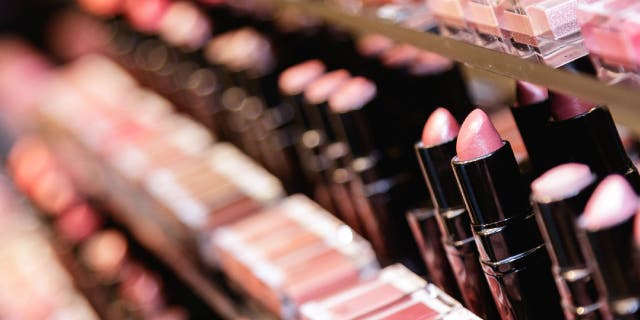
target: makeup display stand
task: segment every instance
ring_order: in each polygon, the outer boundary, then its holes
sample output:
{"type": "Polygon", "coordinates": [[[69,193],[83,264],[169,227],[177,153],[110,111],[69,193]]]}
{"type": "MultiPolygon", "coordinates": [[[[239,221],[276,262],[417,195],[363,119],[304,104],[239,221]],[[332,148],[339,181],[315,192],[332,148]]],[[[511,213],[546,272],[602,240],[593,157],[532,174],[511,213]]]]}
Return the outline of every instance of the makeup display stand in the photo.
{"type": "Polygon", "coordinates": [[[304,14],[324,20],[328,24],[348,30],[354,34],[363,34],[374,33],[386,36],[399,43],[406,43],[441,55],[471,67],[488,71],[509,78],[531,82],[562,93],[583,98],[590,101],[607,105],[614,115],[616,121],[640,133],[640,114],[636,111],[637,103],[640,99],[640,91],[619,85],[608,85],[591,75],[575,73],[551,67],[515,56],[458,41],[440,36],[436,34],[409,29],[375,17],[350,14],[338,8],[320,2],[305,0],[298,1],[288,0],[266,0],[280,8],[293,8],[304,14]]]}
{"type": "MultiPolygon", "coordinates": [[[[180,281],[188,287],[213,311],[225,319],[277,319],[277,317],[250,299],[220,272],[208,267],[198,251],[198,241],[167,207],[161,204],[140,185],[136,185],[87,148],[76,136],[42,114],[38,124],[38,135],[43,138],[56,154],[69,157],[66,162],[77,161],[88,169],[84,174],[91,177],[90,185],[82,185],[85,181],[74,181],[93,199],[108,210],[112,219],[128,231],[138,243],[170,269],[180,281]]],[[[640,134],[640,114],[635,109],[635,105],[640,99],[640,91],[619,85],[609,85],[591,75],[554,68],[539,63],[426,32],[410,29],[373,16],[355,15],[321,1],[305,0],[261,0],[278,10],[293,9],[302,14],[321,20],[330,25],[349,32],[354,35],[375,34],[383,35],[398,43],[405,43],[447,57],[471,68],[487,71],[510,79],[526,81],[543,86],[551,90],[607,105],[615,116],[616,121],[640,134]]],[[[76,283],[86,282],[91,277],[77,270],[76,262],[61,250],[57,251],[66,268],[72,271],[76,283]]],[[[81,289],[90,300],[101,300],[100,293],[81,289]]],[[[97,311],[102,314],[101,305],[95,305],[97,311]]]]}

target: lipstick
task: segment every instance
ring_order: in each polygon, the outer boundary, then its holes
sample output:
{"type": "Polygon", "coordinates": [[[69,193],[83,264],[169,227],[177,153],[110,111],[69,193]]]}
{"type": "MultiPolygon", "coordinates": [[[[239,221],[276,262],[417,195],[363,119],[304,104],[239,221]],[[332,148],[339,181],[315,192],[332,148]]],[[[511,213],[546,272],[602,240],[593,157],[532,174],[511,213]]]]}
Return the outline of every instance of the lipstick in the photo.
{"type": "Polygon", "coordinates": [[[596,280],[601,298],[606,299],[612,319],[638,319],[640,315],[640,286],[636,273],[638,267],[633,261],[634,248],[632,244],[633,240],[633,220],[638,208],[638,198],[628,180],[619,175],[610,175],[600,183],[588,201],[583,214],[579,219],[579,226],[585,230],[586,236],[581,237],[581,245],[590,258],[588,262],[592,270],[598,270],[596,280]]]}
{"type": "Polygon", "coordinates": [[[306,88],[302,105],[303,113],[308,121],[309,129],[301,139],[301,144],[316,151],[314,157],[307,160],[313,166],[320,179],[329,189],[330,196],[337,213],[348,225],[358,232],[363,232],[350,189],[351,175],[346,168],[350,162],[346,157],[348,157],[348,148],[344,142],[336,140],[336,129],[333,125],[328,104],[329,97],[345,83],[350,77],[350,73],[342,68],[328,73],[315,80],[306,88]],[[327,150],[340,151],[331,153],[327,150]]]}
{"type": "MultiPolygon", "coordinates": [[[[324,73],[325,67],[321,61],[317,60],[309,60],[288,68],[279,75],[278,84],[284,103],[288,104],[294,114],[293,119],[295,124],[291,130],[292,138],[297,150],[300,165],[307,181],[318,186],[317,181],[319,180],[317,172],[312,162],[315,159],[313,147],[309,148],[304,145],[305,138],[314,134],[309,132],[310,128],[309,117],[303,108],[303,97],[305,88],[324,73]]],[[[326,201],[320,201],[322,206],[332,211],[332,206],[326,201]]],[[[302,185],[304,192],[311,195],[314,191],[308,189],[306,183],[302,185]]]]}
{"type": "Polygon", "coordinates": [[[387,257],[396,257],[412,264],[420,261],[409,227],[404,219],[394,215],[407,210],[413,203],[411,197],[415,195],[408,186],[411,174],[396,167],[397,159],[404,154],[395,141],[396,136],[388,133],[394,124],[389,121],[389,109],[384,108],[381,100],[377,98],[377,88],[373,82],[363,77],[354,77],[330,97],[329,105],[334,114],[332,119],[336,125],[338,139],[346,142],[351,152],[352,159],[348,169],[356,174],[351,185],[359,213],[363,214],[360,219],[377,252],[383,260],[387,257]]]}
{"type": "Polygon", "coordinates": [[[485,113],[477,108],[465,120],[459,133],[456,145],[457,154],[452,160],[452,166],[470,218],[472,228],[480,256],[480,260],[499,312],[503,319],[561,319],[563,315],[559,301],[559,297],[551,271],[551,263],[528,200],[529,191],[525,182],[519,171],[518,165],[508,141],[503,141],[485,113]]]}
{"type": "Polygon", "coordinates": [[[587,164],[600,178],[610,174],[618,174],[623,175],[636,191],[640,190],[640,174],[627,155],[609,110],[604,106],[598,106],[581,100],[577,98],[556,93],[551,94],[551,110],[554,120],[550,124],[558,141],[558,149],[565,155],[565,160],[587,164]]]}
{"type": "Polygon", "coordinates": [[[576,223],[578,217],[583,211],[590,196],[595,188],[596,182],[596,177],[585,164],[569,163],[560,165],[548,171],[534,181],[531,186],[532,192],[531,198],[535,208],[537,221],[543,236],[553,264],[552,268],[561,297],[566,319],[604,319],[603,305],[599,299],[592,271],[587,265],[586,258],[579,245],[578,236],[580,232],[576,223]]]}
{"type": "MultiPolygon", "coordinates": [[[[466,307],[484,319],[494,319],[498,316],[493,299],[480,265],[477,248],[470,227],[469,216],[464,206],[464,202],[457,186],[454,174],[451,168],[451,159],[456,155],[455,147],[459,129],[459,125],[451,113],[443,108],[438,108],[429,117],[424,128],[421,141],[415,144],[415,148],[430,195],[436,211],[436,216],[442,237],[441,241],[446,251],[449,264],[452,269],[466,307]]],[[[441,272],[445,271],[444,267],[441,272]]]]}
{"type": "Polygon", "coordinates": [[[555,166],[557,163],[556,153],[549,149],[554,147],[553,141],[556,141],[550,137],[549,121],[551,117],[549,93],[546,88],[522,81],[516,81],[516,103],[510,109],[523,141],[528,154],[532,169],[531,170],[532,175],[536,177],[555,166]]]}

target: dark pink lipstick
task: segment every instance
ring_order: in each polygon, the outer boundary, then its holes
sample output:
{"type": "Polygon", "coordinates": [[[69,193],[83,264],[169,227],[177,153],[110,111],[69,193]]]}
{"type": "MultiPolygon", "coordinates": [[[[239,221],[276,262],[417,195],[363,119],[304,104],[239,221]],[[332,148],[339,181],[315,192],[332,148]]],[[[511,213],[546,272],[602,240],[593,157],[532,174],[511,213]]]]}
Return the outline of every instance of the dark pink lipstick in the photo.
{"type": "Polygon", "coordinates": [[[612,319],[640,319],[640,285],[636,274],[638,266],[634,264],[633,258],[634,253],[633,238],[633,220],[638,208],[638,199],[628,180],[619,175],[610,175],[600,183],[589,200],[579,222],[580,226],[585,230],[586,237],[581,237],[583,248],[591,257],[588,261],[590,267],[596,271],[596,280],[601,298],[607,301],[609,311],[612,319]]]}
{"type": "Polygon", "coordinates": [[[509,142],[502,140],[486,114],[477,108],[466,119],[461,127],[456,146],[457,156],[452,159],[452,166],[468,212],[479,253],[481,263],[499,312],[503,319],[562,319],[563,315],[560,305],[560,300],[551,271],[551,263],[529,203],[529,191],[525,182],[519,171],[518,165],[509,142]]]}

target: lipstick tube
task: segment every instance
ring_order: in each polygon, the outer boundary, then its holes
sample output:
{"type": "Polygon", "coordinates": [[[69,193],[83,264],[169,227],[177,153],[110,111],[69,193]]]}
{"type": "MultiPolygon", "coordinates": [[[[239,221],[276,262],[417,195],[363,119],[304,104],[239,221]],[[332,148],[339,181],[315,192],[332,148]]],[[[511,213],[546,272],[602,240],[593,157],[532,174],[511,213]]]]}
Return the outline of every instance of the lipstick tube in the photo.
{"type": "Polygon", "coordinates": [[[560,299],[551,272],[551,263],[528,200],[528,190],[522,178],[510,144],[505,140],[503,146],[486,156],[466,161],[460,161],[457,156],[453,158],[452,165],[469,214],[472,228],[480,256],[480,260],[499,312],[503,319],[561,319],[563,314],[559,303],[560,299]]]}
{"type": "MultiPolygon", "coordinates": [[[[339,88],[350,75],[346,70],[337,70],[328,75],[330,81],[324,83],[319,90],[316,86],[316,91],[307,95],[300,105],[300,114],[304,116],[304,121],[309,129],[302,137],[301,144],[310,151],[307,159],[303,159],[303,163],[309,163],[314,174],[319,179],[319,184],[327,188],[337,215],[342,219],[358,233],[364,234],[363,229],[350,187],[354,175],[348,168],[351,161],[348,146],[343,142],[337,140],[336,132],[339,128],[337,120],[335,122],[331,120],[333,116],[329,110],[327,98],[330,96],[330,92],[339,88]]],[[[375,244],[379,241],[372,240],[375,244]]]]}
{"type": "MultiPolygon", "coordinates": [[[[425,208],[411,209],[407,213],[407,219],[413,235],[417,244],[426,267],[429,280],[450,295],[457,298],[461,297],[465,301],[465,305],[469,305],[466,297],[473,288],[460,286],[457,275],[466,275],[465,271],[461,269],[462,265],[454,266],[450,259],[448,260],[450,252],[443,245],[443,237],[441,229],[437,220],[437,214],[434,209],[425,208]],[[465,291],[460,291],[462,287],[465,291]]],[[[486,281],[482,277],[481,281],[486,281]]]]}
{"type": "Polygon", "coordinates": [[[367,235],[371,239],[382,239],[380,247],[373,241],[376,252],[383,261],[393,257],[397,259],[404,259],[406,263],[419,263],[420,258],[406,221],[401,217],[412,203],[408,198],[414,194],[407,183],[412,176],[405,171],[396,169],[391,153],[393,142],[386,129],[384,111],[380,98],[376,98],[373,84],[362,78],[354,78],[329,100],[332,111],[331,122],[336,134],[337,139],[347,144],[351,152],[351,162],[348,169],[355,174],[350,184],[359,214],[367,235]],[[367,84],[366,96],[359,96],[351,101],[337,93],[349,93],[349,83],[354,84],[367,84]],[[350,102],[349,106],[344,102],[350,102]]]}
{"type": "Polygon", "coordinates": [[[640,319],[640,295],[638,291],[639,285],[635,273],[634,263],[632,259],[635,250],[632,245],[633,217],[632,217],[612,227],[594,231],[585,231],[585,236],[580,239],[584,250],[590,253],[591,263],[594,268],[598,269],[601,276],[600,283],[601,292],[606,292],[606,297],[612,319],[640,319]]]}
{"type": "Polygon", "coordinates": [[[531,199],[535,209],[537,221],[546,244],[553,264],[553,271],[561,297],[566,319],[604,319],[603,310],[604,305],[599,298],[592,271],[587,265],[585,256],[579,245],[578,236],[581,231],[577,227],[577,217],[584,209],[586,204],[596,185],[596,180],[594,175],[593,180],[576,194],[562,199],[551,199],[547,197],[539,197],[534,192],[531,199]]]}
{"type": "Polygon", "coordinates": [[[551,117],[550,104],[550,100],[546,99],[538,103],[517,106],[510,109],[519,131],[528,154],[531,165],[531,170],[532,176],[536,177],[550,169],[559,163],[555,151],[555,147],[549,128],[549,120],[551,117]]]}
{"type": "Polygon", "coordinates": [[[640,174],[627,155],[610,112],[605,106],[598,106],[583,114],[564,120],[551,121],[550,127],[556,132],[559,139],[559,149],[566,154],[566,161],[572,161],[586,164],[600,177],[615,173],[622,175],[632,186],[636,192],[640,191],[640,174]]]}
{"type": "Polygon", "coordinates": [[[457,185],[453,171],[450,164],[456,153],[456,146],[457,138],[443,144],[427,147],[421,142],[415,143],[415,148],[425,180],[427,184],[432,201],[435,206],[435,216],[442,236],[440,240],[444,246],[449,263],[454,272],[455,278],[466,306],[472,311],[484,319],[493,319],[498,317],[497,311],[479,261],[478,251],[470,227],[469,216],[464,206],[464,202],[457,185]]]}

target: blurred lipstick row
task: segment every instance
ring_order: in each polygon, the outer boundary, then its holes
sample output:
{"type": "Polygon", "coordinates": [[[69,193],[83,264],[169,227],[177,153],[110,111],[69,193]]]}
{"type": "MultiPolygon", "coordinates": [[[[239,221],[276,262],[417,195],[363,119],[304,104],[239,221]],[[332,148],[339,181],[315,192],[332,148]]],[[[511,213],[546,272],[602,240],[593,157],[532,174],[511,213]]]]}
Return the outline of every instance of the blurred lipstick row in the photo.
{"type": "Polygon", "coordinates": [[[170,304],[166,298],[167,292],[159,275],[135,257],[135,253],[131,253],[127,239],[121,232],[110,228],[105,223],[105,219],[73,184],[67,173],[43,141],[34,136],[26,136],[17,141],[11,151],[9,162],[9,166],[14,182],[45,215],[55,227],[57,239],[63,243],[61,250],[76,255],[78,263],[71,272],[85,274],[91,274],[91,278],[84,276],[77,277],[78,284],[83,289],[99,287],[106,292],[105,301],[91,301],[98,304],[101,312],[108,310],[110,316],[118,318],[134,315],[146,318],[179,320],[189,318],[188,312],[182,307],[170,304]]]}

